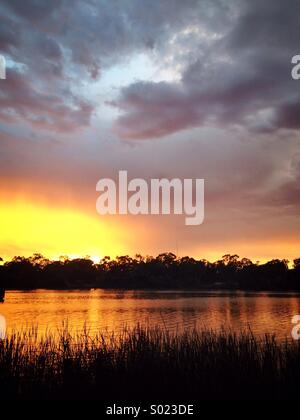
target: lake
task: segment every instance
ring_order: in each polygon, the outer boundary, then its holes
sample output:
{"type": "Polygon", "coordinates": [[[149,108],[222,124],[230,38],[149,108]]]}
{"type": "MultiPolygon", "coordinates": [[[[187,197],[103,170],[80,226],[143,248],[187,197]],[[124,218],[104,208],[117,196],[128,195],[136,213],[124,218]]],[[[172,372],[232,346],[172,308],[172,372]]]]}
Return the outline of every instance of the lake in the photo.
{"type": "Polygon", "coordinates": [[[255,335],[260,336],[266,333],[275,334],[280,340],[291,337],[292,324],[291,320],[294,315],[300,314],[300,295],[288,293],[258,293],[211,291],[122,291],[97,289],[88,291],[59,291],[39,290],[26,292],[22,291],[7,291],[5,303],[0,304],[0,317],[2,324],[6,321],[7,331],[19,330],[28,326],[38,326],[39,333],[43,334],[47,331],[55,332],[67,321],[69,327],[73,330],[79,330],[86,325],[91,334],[103,329],[118,331],[126,326],[130,327],[138,323],[150,326],[159,326],[172,331],[182,331],[186,329],[197,327],[204,327],[219,330],[223,327],[238,331],[250,328],[255,335]]]}

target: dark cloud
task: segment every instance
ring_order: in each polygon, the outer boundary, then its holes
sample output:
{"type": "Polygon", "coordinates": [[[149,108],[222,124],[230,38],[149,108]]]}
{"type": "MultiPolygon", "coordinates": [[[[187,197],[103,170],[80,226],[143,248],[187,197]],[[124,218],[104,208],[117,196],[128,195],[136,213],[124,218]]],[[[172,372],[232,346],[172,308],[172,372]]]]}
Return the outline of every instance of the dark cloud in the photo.
{"type": "Polygon", "coordinates": [[[38,20],[41,20],[49,17],[50,14],[61,5],[62,1],[60,0],[53,0],[49,1],[45,0],[28,0],[24,1],[12,0],[3,0],[3,4],[4,3],[14,12],[19,16],[20,16],[34,22],[38,20]]]}
{"type": "Polygon", "coordinates": [[[6,51],[10,49],[8,48],[14,47],[18,45],[20,40],[20,31],[18,26],[16,22],[8,17],[6,16],[0,16],[0,48],[2,51],[6,51]]]}
{"type": "Polygon", "coordinates": [[[170,133],[175,132],[184,128],[191,127],[198,124],[201,117],[201,111],[195,108],[190,96],[182,89],[163,82],[159,83],[146,83],[140,82],[132,85],[127,88],[123,89],[122,96],[117,102],[111,102],[110,104],[121,109],[124,113],[118,120],[115,127],[117,132],[124,138],[135,138],[139,139],[153,137],[160,137],[170,133]]]}
{"type": "MultiPolygon", "coordinates": [[[[46,98],[44,91],[54,92],[61,98],[57,108],[62,110],[58,127],[63,126],[62,122],[63,115],[69,120],[74,120],[78,115],[73,113],[73,106],[69,106],[68,101],[73,103],[78,86],[101,76],[101,71],[139,52],[151,51],[159,61],[165,58],[172,61],[168,46],[176,35],[192,25],[197,26],[200,21],[203,30],[212,33],[216,24],[219,28],[228,24],[232,2],[201,0],[191,0],[187,3],[177,0],[163,0],[158,2],[134,0],[127,1],[107,0],[96,1],[92,0],[56,0],[52,1],[40,0],[29,0],[25,2],[14,0],[4,0],[0,6],[1,21],[0,38],[0,51],[15,63],[23,66],[20,75],[28,80],[23,84],[37,86],[32,93],[27,92],[31,110],[37,109],[46,98]]],[[[25,115],[22,101],[14,103],[13,108],[2,112],[2,116],[25,115]]],[[[157,130],[163,134],[173,128],[171,112],[164,128],[157,130]]],[[[48,116],[35,114],[34,118],[29,119],[31,123],[47,120],[48,116]]],[[[183,43],[181,47],[183,57],[182,60],[188,60],[189,52],[183,43]]],[[[175,126],[180,128],[187,118],[176,112],[175,117],[182,122],[175,126]]],[[[155,124],[156,117],[153,113],[149,131],[152,126],[163,124],[155,124]]],[[[53,99],[50,94],[49,110],[51,119],[53,99]]],[[[190,117],[191,124],[196,117],[190,117]]],[[[40,111],[46,112],[44,105],[40,111]]],[[[81,104],[77,103],[77,108],[81,108],[81,104]]],[[[89,103],[91,109],[95,104],[89,103]]],[[[89,102],[86,96],[83,101],[89,102]]],[[[69,126],[68,120],[65,126],[69,126]]]]}
{"type": "Polygon", "coordinates": [[[43,91],[34,84],[31,79],[27,79],[23,73],[11,69],[8,74],[7,80],[3,83],[0,98],[0,120],[7,122],[13,122],[22,119],[32,123],[37,127],[50,129],[56,131],[71,131],[88,125],[92,109],[90,104],[69,94],[67,103],[64,103],[64,98],[61,97],[61,92],[50,92],[46,89],[43,91]]]}
{"type": "MultiPolygon", "coordinates": [[[[270,132],[283,128],[298,129],[297,114],[300,95],[290,75],[291,68],[290,57],[298,52],[298,23],[300,19],[300,6],[298,1],[290,0],[288,7],[284,0],[249,1],[243,0],[222,1],[192,0],[186,3],[178,0],[149,1],[85,0],[26,1],[4,0],[1,4],[0,50],[15,63],[23,66],[19,76],[25,78],[23,92],[25,96],[14,103],[4,98],[1,105],[9,102],[9,108],[2,110],[1,116],[6,119],[21,115],[32,123],[47,126],[47,120],[55,122],[54,103],[58,111],[57,127],[69,127],[78,118],[79,125],[88,124],[95,106],[83,92],[79,100],[78,86],[100,77],[103,70],[139,52],[148,51],[158,62],[181,69],[181,79],[176,82],[136,82],[121,91],[118,99],[109,102],[122,111],[115,125],[116,132],[123,138],[142,139],[167,135],[185,129],[203,125],[240,125],[254,132],[270,132]],[[23,108],[27,99],[29,106],[28,113],[23,108]],[[49,113],[45,105],[49,97],[49,113]],[[56,98],[46,92],[55,92],[56,98]],[[38,114],[39,107],[44,114],[38,114]]],[[[12,97],[17,95],[12,90],[12,97]]]]}
{"type": "Polygon", "coordinates": [[[298,102],[288,103],[288,102],[281,105],[279,109],[278,114],[276,121],[278,127],[290,128],[298,130],[300,129],[300,93],[299,95],[299,100],[298,102]]]}
{"type": "MultiPolygon", "coordinates": [[[[281,128],[299,129],[297,118],[299,112],[300,92],[296,83],[291,77],[291,57],[299,52],[299,37],[298,32],[300,17],[300,3],[292,0],[288,6],[284,0],[268,0],[263,2],[256,1],[250,2],[236,1],[230,32],[220,23],[215,26],[216,36],[210,43],[206,42],[205,36],[194,39],[190,46],[193,53],[193,61],[188,64],[182,73],[180,82],[148,83],[139,82],[124,88],[113,105],[123,111],[116,124],[116,129],[121,137],[137,139],[151,138],[173,133],[179,130],[202,125],[239,125],[254,132],[271,132],[281,128]]],[[[212,2],[215,7],[212,11],[211,21],[215,23],[213,10],[217,11],[218,5],[212,2]]]]}

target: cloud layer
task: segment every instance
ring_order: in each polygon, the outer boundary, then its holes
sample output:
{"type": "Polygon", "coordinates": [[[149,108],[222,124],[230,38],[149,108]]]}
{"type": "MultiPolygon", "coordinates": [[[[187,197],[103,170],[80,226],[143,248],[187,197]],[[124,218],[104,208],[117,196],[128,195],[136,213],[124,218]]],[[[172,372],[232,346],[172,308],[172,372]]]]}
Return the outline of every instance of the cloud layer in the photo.
{"type": "MultiPolygon", "coordinates": [[[[96,183],[100,177],[115,177],[119,170],[127,169],[130,177],[179,177],[206,178],[206,216],[204,225],[193,230],[184,228],[178,218],[121,219],[134,232],[143,232],[143,243],[138,245],[144,253],[172,249],[177,240],[183,252],[199,254],[207,248],[235,252],[256,248],[267,240],[268,258],[278,252],[281,243],[293,245],[282,253],[286,256],[299,252],[300,168],[300,82],[291,79],[291,57],[299,53],[300,1],[268,0],[192,0],[185,2],[178,0],[79,0],[29,1],[3,0],[0,6],[0,54],[4,55],[8,64],[7,79],[0,81],[0,176],[1,190],[8,201],[19,195],[33,203],[40,200],[50,207],[57,204],[80,210],[95,218],[96,183]],[[146,66],[136,58],[146,57],[146,66]]],[[[128,236],[128,250],[135,253],[137,245],[128,236]]]]}
{"type": "MultiPolygon", "coordinates": [[[[113,104],[123,112],[116,122],[116,130],[121,137],[136,139],[154,138],[173,133],[179,130],[206,125],[231,126],[238,125],[257,133],[270,132],[285,129],[299,129],[299,105],[300,95],[298,87],[291,77],[291,57],[298,52],[299,44],[299,36],[298,31],[300,15],[300,6],[298,1],[291,1],[288,6],[281,0],[268,0],[263,2],[257,1],[246,2],[236,1],[230,29],[217,20],[211,19],[215,24],[215,33],[196,31],[193,39],[189,46],[191,58],[182,71],[180,80],[176,83],[164,82],[159,83],[149,82],[137,82],[121,90],[119,98],[113,104]]],[[[203,23],[199,20],[199,29],[203,23]]]]}

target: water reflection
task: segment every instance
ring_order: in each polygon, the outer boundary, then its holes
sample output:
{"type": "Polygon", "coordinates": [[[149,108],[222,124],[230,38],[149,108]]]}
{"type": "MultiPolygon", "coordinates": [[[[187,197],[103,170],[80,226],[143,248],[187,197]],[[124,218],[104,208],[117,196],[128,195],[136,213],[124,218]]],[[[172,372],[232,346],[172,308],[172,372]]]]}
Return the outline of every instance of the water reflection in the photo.
{"type": "Polygon", "coordinates": [[[39,291],[28,292],[7,292],[5,303],[0,308],[0,312],[6,321],[8,330],[25,328],[27,326],[38,325],[40,334],[44,334],[46,330],[55,331],[67,320],[69,325],[72,329],[79,329],[86,325],[92,333],[100,329],[105,329],[118,331],[125,326],[132,326],[137,324],[158,325],[168,329],[181,331],[188,328],[201,327],[219,329],[223,327],[238,331],[243,330],[249,327],[255,335],[262,335],[266,333],[274,333],[281,339],[291,336],[292,325],[291,321],[292,317],[300,312],[299,294],[276,294],[233,292],[228,293],[220,292],[194,292],[162,291],[164,292],[95,290],[89,291],[39,291]]]}

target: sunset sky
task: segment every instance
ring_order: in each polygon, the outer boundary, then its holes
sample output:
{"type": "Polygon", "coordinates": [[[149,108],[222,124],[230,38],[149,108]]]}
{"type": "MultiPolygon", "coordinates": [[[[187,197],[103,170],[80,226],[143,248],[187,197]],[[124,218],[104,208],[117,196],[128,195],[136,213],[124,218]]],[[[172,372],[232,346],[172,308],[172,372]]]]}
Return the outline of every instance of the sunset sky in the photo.
{"type": "Polygon", "coordinates": [[[300,0],[191,0],[187,1],[175,0],[46,0],[2,0],[0,7],[0,52],[7,61],[6,80],[0,80],[0,255],[3,259],[40,252],[49,257],[89,255],[93,258],[137,253],[154,255],[166,251],[214,260],[226,253],[234,253],[257,260],[300,257],[300,82],[291,78],[291,57],[300,53],[300,0]],[[127,170],[129,178],[205,178],[205,220],[201,226],[184,226],[184,216],[99,216],[96,211],[96,183],[101,178],[116,178],[119,170],[127,170]]]}

